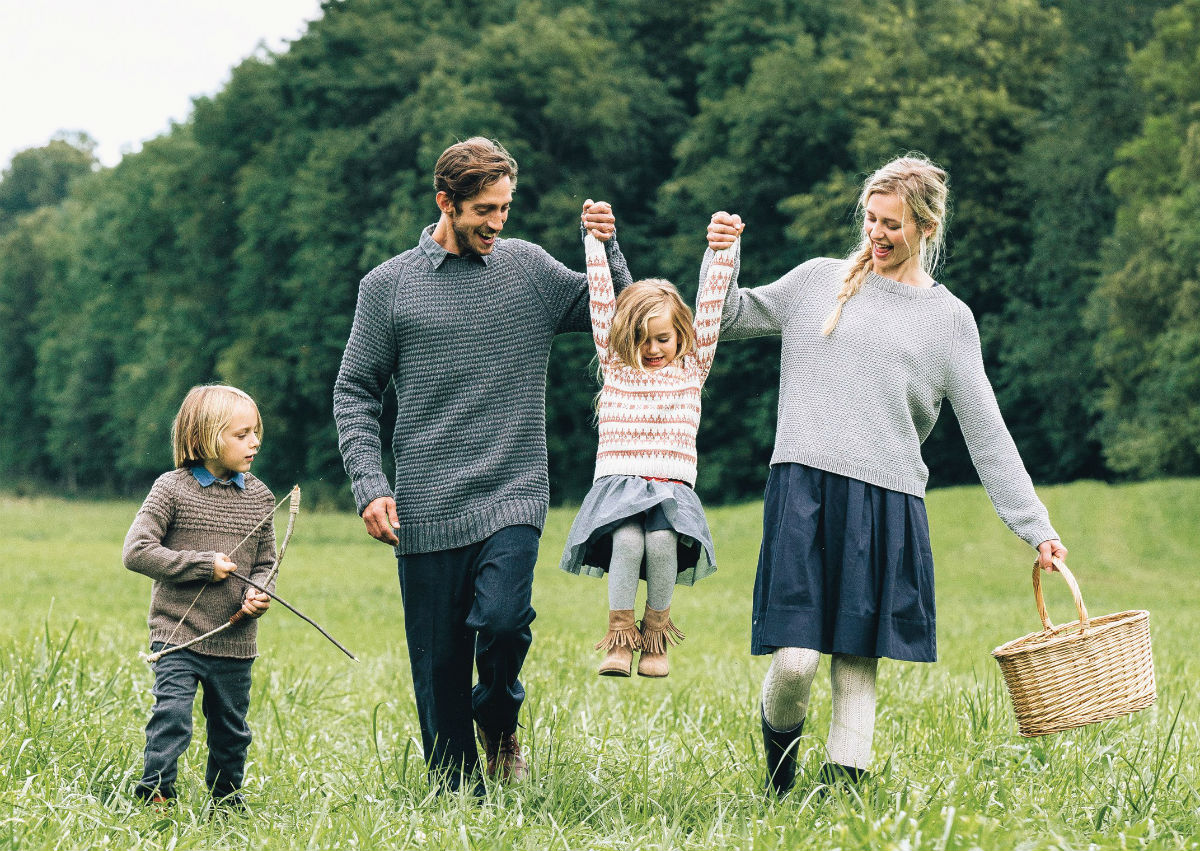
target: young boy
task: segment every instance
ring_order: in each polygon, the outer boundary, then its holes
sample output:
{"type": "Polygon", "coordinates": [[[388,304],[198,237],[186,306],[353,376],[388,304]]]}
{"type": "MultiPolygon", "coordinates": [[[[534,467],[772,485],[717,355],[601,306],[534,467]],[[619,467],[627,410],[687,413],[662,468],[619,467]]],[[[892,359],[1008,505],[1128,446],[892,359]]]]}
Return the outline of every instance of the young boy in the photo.
{"type": "Polygon", "coordinates": [[[256,654],[256,618],[269,608],[269,596],[227,576],[238,569],[259,584],[273,585],[275,544],[272,518],[274,499],[270,489],[248,472],[261,443],[262,423],[257,407],[248,395],[232,386],[210,385],[191,389],[172,425],[175,469],[158,477],[125,538],[123,557],[126,568],[153,578],[149,619],[151,647],[154,652],[205,634],[240,610],[246,616],[235,625],[190,648],[171,653],[155,662],[154,707],[147,727],[144,771],[134,791],[138,798],[162,806],[176,799],[177,761],[191,742],[193,705],[198,685],[202,685],[209,749],[205,783],[215,803],[238,809],[245,808],[240,792],[251,734],[247,723],[252,663],[256,654]]]}

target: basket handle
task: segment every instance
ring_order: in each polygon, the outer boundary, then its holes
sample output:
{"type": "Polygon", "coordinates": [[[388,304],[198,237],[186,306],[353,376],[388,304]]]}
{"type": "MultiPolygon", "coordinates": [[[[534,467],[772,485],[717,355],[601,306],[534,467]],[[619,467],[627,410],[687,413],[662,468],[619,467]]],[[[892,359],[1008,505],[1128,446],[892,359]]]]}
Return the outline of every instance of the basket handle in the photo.
{"type": "MultiPolygon", "coordinates": [[[[1073,575],[1064,562],[1058,558],[1054,558],[1053,562],[1058,572],[1066,582],[1072,594],[1079,616],[1081,627],[1080,632],[1087,631],[1089,624],[1089,617],[1077,583],[1073,575]]],[[[1055,627],[1050,620],[1043,597],[1041,586],[1041,577],[1042,571],[1036,561],[1033,572],[1033,585],[1038,612],[1046,633],[1054,632],[1055,627]]]]}

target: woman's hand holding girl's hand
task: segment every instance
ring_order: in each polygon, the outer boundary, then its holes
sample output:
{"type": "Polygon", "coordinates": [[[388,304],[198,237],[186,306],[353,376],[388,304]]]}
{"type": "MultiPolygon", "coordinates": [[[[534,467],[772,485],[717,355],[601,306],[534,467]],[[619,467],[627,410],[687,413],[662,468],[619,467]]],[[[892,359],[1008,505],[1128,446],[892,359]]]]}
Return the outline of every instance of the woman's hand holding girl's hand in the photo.
{"type": "Polygon", "coordinates": [[[732,247],[744,228],[744,224],[739,215],[720,211],[713,214],[707,230],[707,236],[709,248],[716,251],[732,247]]]}
{"type": "Polygon", "coordinates": [[[247,587],[241,610],[247,616],[256,618],[262,615],[270,606],[271,598],[265,593],[252,587],[247,587]]]}
{"type": "Polygon", "coordinates": [[[1046,571],[1056,571],[1057,569],[1054,564],[1054,559],[1065,560],[1068,550],[1059,540],[1052,539],[1042,542],[1038,547],[1038,556],[1037,563],[1039,567],[1046,571]]]}
{"type": "Polygon", "coordinates": [[[237,571],[237,565],[233,562],[223,553],[216,553],[214,558],[212,582],[224,581],[230,573],[237,571]]]}
{"type": "Polygon", "coordinates": [[[609,203],[602,201],[598,202],[588,199],[583,204],[581,218],[585,230],[594,237],[603,242],[610,240],[615,234],[615,216],[609,203]]]}

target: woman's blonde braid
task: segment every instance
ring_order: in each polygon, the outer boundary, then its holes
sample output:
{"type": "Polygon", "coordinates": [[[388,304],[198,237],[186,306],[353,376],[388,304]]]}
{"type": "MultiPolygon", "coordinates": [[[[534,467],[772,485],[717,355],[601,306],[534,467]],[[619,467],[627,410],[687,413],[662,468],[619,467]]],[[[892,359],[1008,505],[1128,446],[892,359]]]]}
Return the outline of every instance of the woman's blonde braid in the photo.
{"type": "Polygon", "coordinates": [[[822,336],[828,336],[838,324],[844,303],[858,292],[871,266],[872,250],[868,242],[850,265],[842,286],[837,296],[837,305],[828,316],[821,330],[822,336]]]}

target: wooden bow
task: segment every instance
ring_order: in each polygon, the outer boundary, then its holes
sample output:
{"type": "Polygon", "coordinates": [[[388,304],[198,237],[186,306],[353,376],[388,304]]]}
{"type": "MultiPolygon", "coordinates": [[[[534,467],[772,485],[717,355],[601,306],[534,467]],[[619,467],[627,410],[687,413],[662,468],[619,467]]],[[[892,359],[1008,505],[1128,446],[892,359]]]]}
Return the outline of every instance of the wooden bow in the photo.
{"type": "MultiPolygon", "coordinates": [[[[261,591],[310,624],[354,661],[359,661],[356,657],[318,624],[264,586],[268,586],[278,573],[294,530],[295,521],[299,511],[301,493],[297,484],[284,499],[289,501],[289,517],[285,535],[274,565],[262,585],[236,572],[230,573],[228,577],[235,577],[244,583],[261,591]]],[[[235,625],[247,616],[244,610],[239,609],[226,622],[204,634],[178,645],[171,645],[153,653],[139,655],[152,664],[167,655],[190,647],[235,625]]],[[[284,500],[280,500],[269,515],[261,520],[230,552],[229,557],[239,548],[278,510],[284,500]]],[[[202,587],[175,629],[177,631],[207,585],[202,587]]]]}

